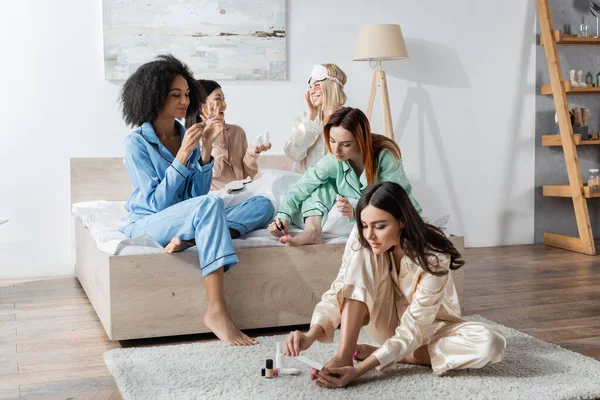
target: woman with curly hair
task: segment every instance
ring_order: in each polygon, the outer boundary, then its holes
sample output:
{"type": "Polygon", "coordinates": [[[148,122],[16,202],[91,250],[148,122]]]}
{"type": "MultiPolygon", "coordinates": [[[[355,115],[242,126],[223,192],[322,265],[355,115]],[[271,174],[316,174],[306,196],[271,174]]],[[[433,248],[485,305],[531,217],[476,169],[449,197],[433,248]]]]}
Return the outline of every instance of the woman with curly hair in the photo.
{"type": "Polygon", "coordinates": [[[423,222],[407,193],[400,185],[392,182],[380,182],[368,188],[359,201],[356,209],[357,223],[346,246],[339,273],[332,285],[315,307],[309,332],[294,331],[287,337],[284,354],[294,356],[310,347],[314,341],[331,342],[336,328],[340,325],[340,342],[336,356],[326,364],[322,371],[311,371],[310,378],[318,385],[324,387],[343,387],[374,367],[380,370],[396,362],[430,365],[437,376],[453,369],[478,368],[503,360],[506,343],[504,336],[484,323],[462,321],[460,306],[451,271],[464,265],[461,255],[440,229],[423,222]],[[380,347],[356,344],[362,326],[380,347]],[[354,367],[353,359],[361,362],[354,367]]]}
{"type": "Polygon", "coordinates": [[[205,95],[198,90],[191,72],[186,65],[170,55],[161,55],[154,61],[142,65],[124,84],[121,95],[123,116],[126,123],[136,128],[127,136],[124,146],[124,162],[133,185],[133,191],[125,207],[130,215],[124,231],[130,238],[146,234],[165,247],[165,252],[177,252],[196,244],[208,302],[204,323],[223,342],[234,345],[249,345],[257,343],[237,329],[229,315],[223,291],[223,274],[239,262],[231,238],[265,226],[272,217],[275,208],[267,198],[256,196],[237,206],[226,209],[221,199],[207,195],[210,188],[214,161],[210,154],[214,141],[223,131],[222,123],[214,119],[217,109],[211,109],[206,122],[195,124],[186,130],[178,119],[195,116],[205,95]]]}
{"type": "Polygon", "coordinates": [[[412,188],[404,170],[400,150],[393,140],[381,135],[372,133],[368,119],[362,111],[356,108],[343,107],[331,115],[324,129],[324,135],[329,153],[307,170],[297,183],[286,192],[280,205],[275,221],[270,224],[268,230],[283,243],[295,246],[300,245],[317,244],[322,242],[322,227],[325,223],[330,210],[335,207],[352,222],[355,214],[349,199],[358,200],[367,187],[379,181],[391,181],[401,184],[407,192],[417,211],[421,213],[421,206],[412,196],[412,188]],[[290,222],[299,227],[304,226],[304,231],[296,237],[286,235],[290,222]]]}

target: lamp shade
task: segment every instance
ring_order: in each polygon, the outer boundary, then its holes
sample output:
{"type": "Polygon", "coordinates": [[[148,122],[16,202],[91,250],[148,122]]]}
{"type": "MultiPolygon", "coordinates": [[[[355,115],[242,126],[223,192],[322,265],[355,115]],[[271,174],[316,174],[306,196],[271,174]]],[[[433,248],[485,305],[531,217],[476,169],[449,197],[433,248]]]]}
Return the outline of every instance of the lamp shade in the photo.
{"type": "Polygon", "coordinates": [[[360,27],[357,37],[354,57],[354,61],[386,60],[407,58],[408,54],[400,26],[393,24],[379,24],[377,25],[364,25],[360,27]]]}

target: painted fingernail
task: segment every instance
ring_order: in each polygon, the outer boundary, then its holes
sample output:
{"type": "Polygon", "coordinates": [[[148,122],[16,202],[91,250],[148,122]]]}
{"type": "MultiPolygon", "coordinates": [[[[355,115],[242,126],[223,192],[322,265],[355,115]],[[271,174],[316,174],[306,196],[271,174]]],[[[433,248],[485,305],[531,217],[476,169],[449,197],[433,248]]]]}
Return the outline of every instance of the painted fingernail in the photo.
{"type": "Polygon", "coordinates": [[[292,235],[291,234],[287,234],[286,237],[288,238],[292,238],[292,235]]]}
{"type": "Polygon", "coordinates": [[[357,351],[356,350],[353,354],[353,360],[358,360],[358,357],[357,359],[359,352],[357,351]]]}

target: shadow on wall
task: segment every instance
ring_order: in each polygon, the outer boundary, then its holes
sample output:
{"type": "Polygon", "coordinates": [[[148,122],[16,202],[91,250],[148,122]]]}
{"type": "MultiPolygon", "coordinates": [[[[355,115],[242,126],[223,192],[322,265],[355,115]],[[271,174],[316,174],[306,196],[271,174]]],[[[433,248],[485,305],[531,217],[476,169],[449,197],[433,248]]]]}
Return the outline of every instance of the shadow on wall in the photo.
{"type": "MultiPolygon", "coordinates": [[[[498,226],[498,238],[501,244],[512,244],[510,238],[513,232],[512,225],[522,217],[519,213],[523,203],[528,199],[531,191],[517,193],[512,186],[513,179],[518,176],[517,165],[517,159],[521,149],[525,150],[532,147],[529,138],[519,139],[523,127],[525,103],[526,97],[534,93],[527,81],[527,75],[530,69],[535,69],[535,62],[530,66],[532,46],[535,47],[535,35],[530,27],[535,18],[536,12],[536,5],[534,0],[529,0],[527,6],[522,23],[523,28],[523,35],[520,42],[521,46],[517,68],[519,72],[516,78],[516,88],[514,96],[511,122],[510,129],[507,133],[510,139],[509,148],[510,159],[506,160],[506,175],[501,187],[503,211],[500,216],[500,222],[498,226]]],[[[532,236],[531,242],[535,241],[532,236]]],[[[535,176],[531,177],[535,180],[535,176]]]]}
{"type": "Polygon", "coordinates": [[[590,9],[589,0],[573,0],[573,8],[580,12],[585,12],[583,13],[589,12],[590,9]]]}
{"type": "Polygon", "coordinates": [[[471,87],[471,83],[459,57],[455,49],[442,44],[420,39],[405,38],[406,45],[409,53],[409,58],[401,61],[386,63],[384,65],[386,74],[406,81],[410,81],[418,84],[437,87],[462,89],[471,87]]]}
{"type": "Polygon", "coordinates": [[[399,117],[394,125],[394,130],[397,141],[400,142],[413,109],[416,108],[417,116],[417,133],[419,140],[420,180],[412,182],[414,187],[421,193],[426,193],[430,203],[433,203],[436,209],[445,209],[448,205],[441,204],[448,201],[440,197],[439,193],[428,185],[427,172],[427,152],[425,146],[425,128],[427,124],[435,146],[436,155],[442,165],[441,172],[445,181],[451,210],[451,221],[454,220],[459,234],[466,235],[464,217],[459,202],[447,154],[443,148],[441,131],[435,115],[429,92],[422,85],[450,88],[463,89],[471,87],[469,79],[456,51],[451,47],[425,40],[406,38],[406,43],[409,53],[409,58],[401,62],[389,63],[385,65],[386,74],[409,82],[413,82],[417,85],[409,87],[406,97],[403,102],[399,117]]]}

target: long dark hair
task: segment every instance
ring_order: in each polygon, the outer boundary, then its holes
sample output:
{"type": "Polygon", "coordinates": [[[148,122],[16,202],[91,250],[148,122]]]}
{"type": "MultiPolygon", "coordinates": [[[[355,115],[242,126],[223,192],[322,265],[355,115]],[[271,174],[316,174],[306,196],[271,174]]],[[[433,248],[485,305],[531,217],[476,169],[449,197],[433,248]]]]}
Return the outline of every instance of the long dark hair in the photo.
{"type": "Polygon", "coordinates": [[[368,185],[374,184],[377,180],[377,164],[379,153],[383,150],[388,150],[393,154],[396,160],[401,159],[401,153],[397,144],[392,140],[382,135],[376,134],[371,132],[369,120],[363,112],[358,108],[342,107],[332,114],[324,128],[324,136],[328,151],[331,152],[330,137],[330,131],[332,127],[341,127],[351,132],[355,137],[357,141],[368,185]]]}
{"type": "Polygon", "coordinates": [[[390,213],[396,220],[404,223],[400,240],[403,244],[408,257],[426,271],[437,276],[445,275],[448,271],[436,271],[431,268],[439,264],[439,258],[433,252],[443,253],[450,256],[450,270],[456,270],[465,264],[464,260],[452,243],[440,229],[424,222],[416,210],[406,192],[401,185],[394,182],[378,182],[367,189],[360,198],[356,210],[356,218],[358,227],[359,241],[363,247],[369,248],[369,244],[363,235],[361,215],[362,210],[369,205],[390,213]],[[431,262],[432,256],[438,262],[431,262]]]}
{"type": "Polygon", "coordinates": [[[157,118],[169,93],[173,80],[180,75],[186,80],[190,90],[189,95],[190,102],[186,114],[186,118],[192,118],[196,116],[200,105],[205,99],[204,91],[199,88],[189,68],[182,62],[170,54],[158,55],[156,60],[141,65],[126,81],[121,91],[120,101],[122,106],[123,118],[128,125],[139,126],[146,122],[150,122],[157,118]]]}

